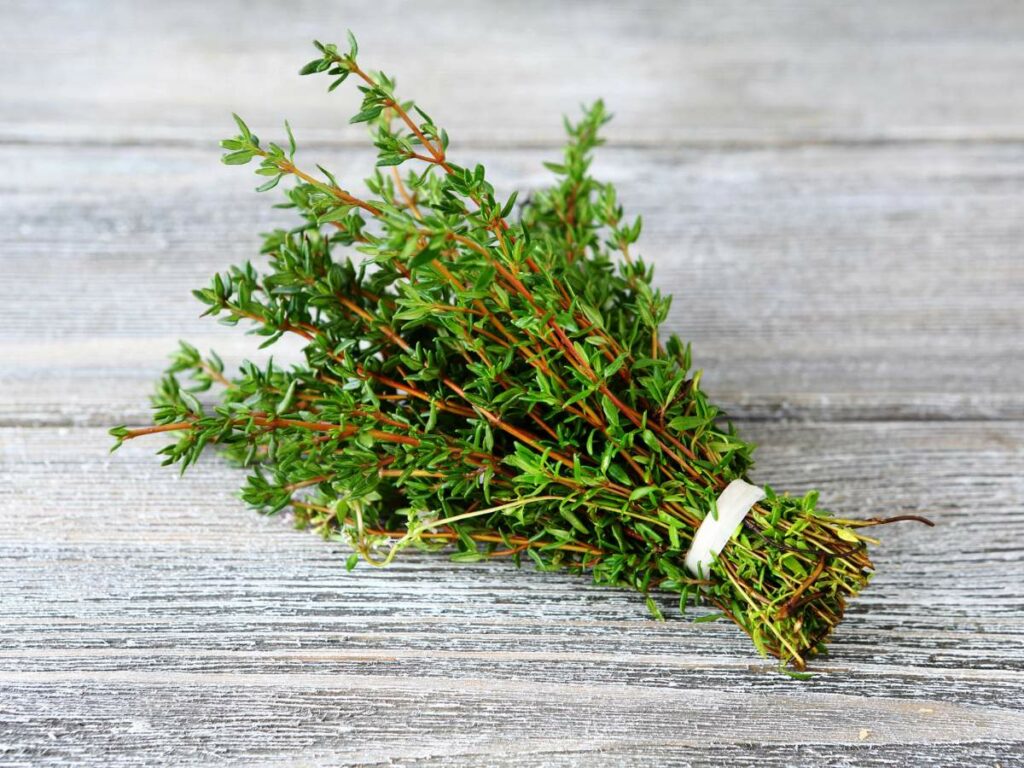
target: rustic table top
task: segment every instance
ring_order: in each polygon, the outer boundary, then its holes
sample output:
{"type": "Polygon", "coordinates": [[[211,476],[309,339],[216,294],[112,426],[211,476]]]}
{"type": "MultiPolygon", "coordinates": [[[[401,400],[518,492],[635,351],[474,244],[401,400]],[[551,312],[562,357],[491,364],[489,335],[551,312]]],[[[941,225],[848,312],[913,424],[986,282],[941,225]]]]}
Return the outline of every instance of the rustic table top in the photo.
{"type": "Polygon", "coordinates": [[[1024,7],[1014,2],[778,3],[447,3],[97,2],[0,3],[0,514],[0,765],[392,765],[1024,765],[1024,7]],[[874,585],[856,602],[810,682],[781,677],[732,625],[675,617],[655,623],[637,596],[501,563],[453,566],[442,556],[406,556],[389,569],[345,572],[340,547],[245,509],[232,494],[241,477],[214,458],[181,480],[137,440],[111,458],[107,427],[146,421],[150,386],[179,337],[238,361],[254,344],[198,316],[190,291],[215,271],[254,256],[258,231],[281,219],[245,173],[219,166],[216,139],[231,132],[232,109],[269,137],[288,116],[308,154],[353,177],[371,160],[360,129],[345,124],[355,98],[296,75],[313,37],[342,38],[346,25],[359,33],[365,59],[385,68],[453,133],[453,154],[486,162],[502,190],[541,184],[561,139],[560,115],[601,95],[617,115],[596,169],[647,222],[641,250],[657,265],[657,284],[677,296],[669,326],[692,341],[709,391],[760,445],[757,478],[796,493],[817,486],[828,506],[846,516],[925,513],[937,527],[895,526],[883,531],[874,585]]]}

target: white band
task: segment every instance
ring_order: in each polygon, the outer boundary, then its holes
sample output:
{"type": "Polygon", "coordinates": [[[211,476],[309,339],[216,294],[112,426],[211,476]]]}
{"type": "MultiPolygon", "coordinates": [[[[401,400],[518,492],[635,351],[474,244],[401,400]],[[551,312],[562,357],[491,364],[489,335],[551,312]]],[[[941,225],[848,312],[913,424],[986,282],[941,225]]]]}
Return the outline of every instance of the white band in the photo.
{"type": "Polygon", "coordinates": [[[699,578],[707,577],[709,567],[736,531],[753,505],[765,497],[764,489],[741,480],[732,480],[716,499],[717,518],[710,511],[706,516],[697,530],[685,559],[685,566],[690,573],[699,578]]]}

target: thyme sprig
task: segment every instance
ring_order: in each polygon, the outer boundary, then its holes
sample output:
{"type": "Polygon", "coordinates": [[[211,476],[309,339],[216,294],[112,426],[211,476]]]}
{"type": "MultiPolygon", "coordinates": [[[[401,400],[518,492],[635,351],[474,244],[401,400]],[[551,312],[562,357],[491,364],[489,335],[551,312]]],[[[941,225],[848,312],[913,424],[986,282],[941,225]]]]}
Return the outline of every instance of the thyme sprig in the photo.
{"type": "Polygon", "coordinates": [[[263,192],[290,178],[285,201],[301,218],[295,228],[265,235],[262,251],[269,265],[262,271],[247,262],[218,275],[195,295],[222,323],[247,325],[267,346],[290,334],[304,343],[304,363],[288,368],[247,362],[231,377],[220,360],[183,343],[158,390],[152,427],[112,429],[118,443],[154,432],[177,435],[159,453],[185,470],[212,444],[249,471],[242,498],[271,514],[290,507],[298,523],[352,544],[351,569],[359,558],[384,566],[405,548],[453,548],[455,562],[527,557],[538,569],[588,572],[596,583],[637,589],[657,617],[654,590],[678,593],[681,611],[689,601],[706,600],[748,633],[758,650],[801,668],[841,620],[846,600],[866,586],[872,567],[861,528],[881,521],[836,520],[818,509],[816,492],[797,498],[768,491],[703,579],[693,578],[682,566],[689,542],[724,486],[750,472],[754,446],[741,438],[704,393],[687,344],[660,332],[671,302],[652,285],[652,268],[633,252],[642,221],[626,219],[613,187],[592,177],[589,165],[608,115],[600,101],[566,126],[568,142],[562,161],[548,164],[555,182],[517,207],[515,195],[499,200],[482,166],[461,166],[448,157],[449,137],[418,105],[398,98],[393,77],[362,69],[352,35],[347,49],[316,42],[319,55],[300,72],[330,76],[330,90],[353,78],[364,98],[352,122],[369,124],[378,155],[366,196],[357,196],[321,166],[300,166],[294,135],[286,122],[286,144],[263,143],[237,115],[238,134],[222,142],[227,165],[255,163],[263,192]],[[209,389],[218,391],[214,405],[199,399],[209,389]]]}

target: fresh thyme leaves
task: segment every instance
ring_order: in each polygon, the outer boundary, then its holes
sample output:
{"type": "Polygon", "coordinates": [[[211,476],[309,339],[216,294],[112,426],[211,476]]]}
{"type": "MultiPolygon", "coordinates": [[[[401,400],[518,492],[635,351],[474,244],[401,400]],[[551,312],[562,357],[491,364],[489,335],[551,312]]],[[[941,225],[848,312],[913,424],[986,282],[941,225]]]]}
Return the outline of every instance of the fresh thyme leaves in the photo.
{"type": "Polygon", "coordinates": [[[758,650],[801,668],[842,618],[845,600],[866,586],[871,568],[861,527],[880,521],[835,520],[818,510],[815,492],[798,499],[768,491],[703,579],[693,579],[682,563],[695,531],[725,485],[750,471],[753,451],[703,393],[687,344],[660,332],[671,301],[652,286],[652,268],[633,252],[642,222],[625,218],[613,187],[592,178],[589,165],[608,115],[599,101],[568,127],[568,144],[561,162],[548,164],[556,181],[521,204],[497,198],[482,166],[461,167],[448,157],[449,137],[419,106],[396,96],[393,78],[360,67],[355,39],[346,48],[316,43],[320,55],[300,71],[329,75],[332,90],[348,79],[357,83],[364,100],[352,122],[368,123],[379,155],[366,198],[354,195],[324,167],[299,166],[290,126],[285,144],[263,143],[237,115],[238,135],[223,141],[225,164],[256,163],[264,192],[288,178],[287,203],[301,218],[296,227],[265,236],[266,270],[245,263],[217,276],[195,295],[222,323],[248,325],[266,346],[289,334],[304,342],[304,364],[287,369],[246,363],[231,377],[220,360],[183,343],[155,397],[154,425],[138,429],[114,428],[117,443],[154,432],[176,435],[160,454],[184,470],[214,443],[249,472],[243,500],[270,513],[291,507],[300,524],[346,540],[369,564],[386,565],[405,548],[453,548],[456,562],[528,557],[539,569],[588,572],[598,584],[630,587],[644,593],[654,614],[653,590],[679,593],[681,609],[688,600],[706,600],[748,633],[758,650]],[[216,405],[203,405],[196,394],[218,390],[216,405]]]}

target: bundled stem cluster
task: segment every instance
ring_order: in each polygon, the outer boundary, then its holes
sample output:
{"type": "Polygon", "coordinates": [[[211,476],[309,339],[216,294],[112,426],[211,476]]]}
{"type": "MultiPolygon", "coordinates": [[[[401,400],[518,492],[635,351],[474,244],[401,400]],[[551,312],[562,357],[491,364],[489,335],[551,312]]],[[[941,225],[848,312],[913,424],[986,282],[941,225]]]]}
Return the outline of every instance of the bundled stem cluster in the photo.
{"type": "Polygon", "coordinates": [[[248,325],[268,345],[289,334],[304,343],[304,363],[289,368],[249,363],[229,377],[220,359],[183,344],[158,391],[152,427],[112,429],[118,443],[146,434],[167,432],[176,438],[161,451],[167,462],[189,467],[208,446],[217,445],[250,473],[242,494],[247,502],[271,513],[291,507],[299,523],[351,542],[350,569],[360,558],[384,566],[405,548],[454,548],[453,561],[527,557],[539,568],[588,572],[598,584],[629,587],[643,593],[656,616],[653,590],[679,593],[680,607],[703,598],[746,631],[760,651],[802,668],[842,618],[845,600],[865,587],[871,568],[861,527],[879,522],[834,519],[818,509],[816,493],[796,498],[768,491],[712,566],[697,579],[682,567],[691,538],[727,483],[750,472],[753,446],[741,439],[703,392],[687,345],[660,332],[671,301],[652,286],[652,268],[632,252],[642,222],[626,220],[613,187],[592,178],[589,164],[607,114],[599,101],[568,127],[568,144],[561,162],[548,164],[556,181],[521,205],[497,197],[482,166],[461,166],[448,158],[449,137],[418,105],[398,99],[392,78],[360,67],[356,42],[346,48],[316,43],[319,54],[301,73],[331,76],[331,90],[351,77],[364,95],[353,121],[369,124],[378,153],[376,169],[358,197],[323,167],[300,167],[290,127],[285,145],[265,144],[237,116],[238,135],[223,141],[225,164],[256,163],[264,192],[288,178],[287,203],[300,217],[295,228],[265,235],[263,271],[248,263],[219,274],[195,296],[224,323],[248,325]],[[196,397],[212,387],[220,396],[212,406],[196,397]]]}

